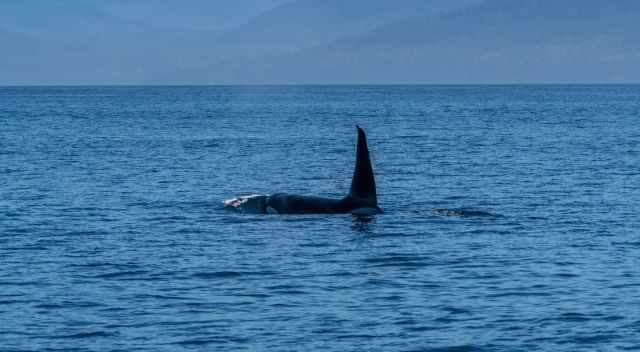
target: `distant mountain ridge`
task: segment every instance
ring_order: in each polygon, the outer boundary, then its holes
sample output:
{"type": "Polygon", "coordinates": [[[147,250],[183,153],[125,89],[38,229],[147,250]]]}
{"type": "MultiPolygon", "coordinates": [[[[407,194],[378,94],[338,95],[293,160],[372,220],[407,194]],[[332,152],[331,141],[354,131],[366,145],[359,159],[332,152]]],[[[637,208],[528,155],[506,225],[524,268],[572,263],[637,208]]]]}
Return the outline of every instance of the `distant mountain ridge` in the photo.
{"type": "Polygon", "coordinates": [[[108,12],[119,17],[162,28],[188,29],[202,31],[224,31],[244,24],[254,17],[288,1],[286,0],[186,0],[105,0],[100,6],[108,12]]]}
{"type": "Polygon", "coordinates": [[[189,7],[176,0],[140,0],[134,3],[123,0],[86,1],[82,0],[20,0],[0,3],[0,43],[7,54],[0,58],[0,84],[194,84],[265,83],[399,83],[640,82],[640,45],[635,37],[640,31],[640,0],[622,0],[367,0],[239,0],[234,7],[221,0],[194,0],[189,7]]]}
{"type": "MultiPolygon", "coordinates": [[[[488,0],[479,4],[435,17],[425,16],[398,21],[353,38],[283,56],[278,56],[260,64],[261,69],[246,75],[262,78],[265,82],[330,83],[502,83],[527,82],[544,83],[639,82],[640,45],[634,38],[640,31],[640,1],[616,0],[604,2],[593,0],[530,0],[524,1],[488,0]]],[[[244,62],[243,67],[254,67],[251,63],[244,62]]],[[[226,69],[232,73],[237,67],[226,69]]]]}
{"type": "Polygon", "coordinates": [[[284,52],[290,52],[326,44],[338,40],[362,34],[382,26],[419,15],[433,15],[465,7],[479,2],[481,0],[398,0],[394,1],[384,0],[292,0],[272,9],[252,19],[246,24],[216,38],[220,44],[228,50],[235,50],[241,53],[255,54],[256,51],[270,54],[284,52]]]}

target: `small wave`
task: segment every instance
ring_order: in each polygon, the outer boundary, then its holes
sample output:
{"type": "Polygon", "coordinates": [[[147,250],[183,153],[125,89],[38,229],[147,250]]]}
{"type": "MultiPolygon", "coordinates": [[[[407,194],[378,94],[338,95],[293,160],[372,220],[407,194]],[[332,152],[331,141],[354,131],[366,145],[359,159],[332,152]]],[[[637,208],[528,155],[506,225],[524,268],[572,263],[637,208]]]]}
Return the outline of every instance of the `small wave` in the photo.
{"type": "Polygon", "coordinates": [[[548,292],[530,292],[515,291],[511,292],[507,292],[491,294],[488,294],[487,297],[492,298],[514,297],[544,297],[551,296],[552,294],[548,292]]]}
{"type": "Polygon", "coordinates": [[[434,352],[473,352],[484,351],[484,349],[478,346],[472,345],[460,345],[458,346],[454,346],[440,347],[430,348],[423,351],[434,352]]]}
{"type": "Polygon", "coordinates": [[[94,278],[107,279],[111,279],[123,277],[136,276],[137,276],[149,273],[146,271],[117,271],[119,272],[114,272],[96,275],[92,277],[94,278]]]}
{"type": "Polygon", "coordinates": [[[591,318],[583,314],[579,313],[565,313],[558,317],[557,320],[567,322],[585,322],[591,320],[591,318]]]}
{"type": "Polygon", "coordinates": [[[25,281],[21,282],[17,281],[0,281],[0,286],[40,286],[42,283],[38,281],[25,281]]]}
{"type": "Polygon", "coordinates": [[[223,340],[219,339],[193,339],[189,340],[185,340],[174,343],[175,345],[188,346],[203,346],[212,344],[216,343],[215,344],[223,342],[223,340]]]}
{"type": "Polygon", "coordinates": [[[243,344],[249,343],[251,341],[247,338],[239,337],[227,337],[223,338],[197,338],[175,342],[173,345],[178,345],[186,347],[189,346],[204,346],[214,344],[227,343],[231,342],[243,344]]]}
{"type": "Polygon", "coordinates": [[[111,337],[115,336],[115,334],[102,331],[96,331],[94,332],[89,332],[66,335],[56,336],[56,338],[63,339],[78,339],[86,338],[107,337],[111,337]]]}
{"type": "Polygon", "coordinates": [[[393,257],[371,258],[367,258],[362,261],[366,263],[373,267],[417,267],[426,265],[425,262],[430,259],[428,257],[404,256],[391,256],[393,257]]]}
{"type": "Polygon", "coordinates": [[[225,271],[219,271],[215,272],[202,272],[191,275],[196,278],[206,279],[227,278],[235,278],[245,276],[264,276],[273,275],[277,273],[272,271],[252,272],[225,271]]]}
{"type": "Polygon", "coordinates": [[[0,306],[5,305],[18,304],[22,304],[29,303],[32,301],[28,300],[0,300],[0,306]]]}
{"type": "Polygon", "coordinates": [[[125,267],[125,265],[105,262],[89,262],[87,263],[77,263],[67,264],[66,266],[70,268],[91,268],[108,267],[112,267],[116,269],[120,267],[125,267]]]}
{"type": "Polygon", "coordinates": [[[49,310],[50,309],[75,308],[91,308],[104,306],[103,304],[94,302],[76,302],[67,301],[60,303],[46,303],[35,305],[36,308],[49,310]]]}
{"type": "Polygon", "coordinates": [[[242,276],[242,273],[233,271],[220,271],[218,272],[206,272],[193,274],[193,277],[198,278],[206,279],[225,278],[233,278],[242,276]]]}
{"type": "Polygon", "coordinates": [[[437,215],[457,217],[480,218],[498,218],[503,216],[501,215],[488,212],[470,209],[459,208],[457,209],[437,208],[432,210],[437,215]]]}
{"type": "Polygon", "coordinates": [[[623,335],[613,334],[609,334],[605,333],[603,334],[599,334],[584,336],[578,336],[561,342],[580,344],[581,345],[591,345],[607,343],[620,339],[623,335]]]}
{"type": "Polygon", "coordinates": [[[208,148],[213,148],[221,146],[221,139],[210,138],[208,139],[199,139],[189,140],[182,143],[182,148],[189,150],[200,150],[208,148]]]}

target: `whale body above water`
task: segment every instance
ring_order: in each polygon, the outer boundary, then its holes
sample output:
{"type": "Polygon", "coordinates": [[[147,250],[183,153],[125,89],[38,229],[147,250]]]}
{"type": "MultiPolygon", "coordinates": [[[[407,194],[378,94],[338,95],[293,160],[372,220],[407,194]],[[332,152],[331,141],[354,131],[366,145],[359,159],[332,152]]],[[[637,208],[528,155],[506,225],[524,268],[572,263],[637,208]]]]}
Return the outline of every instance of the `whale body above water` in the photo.
{"type": "Polygon", "coordinates": [[[335,199],[312,196],[305,196],[282,193],[276,193],[272,195],[253,195],[240,197],[224,201],[225,208],[242,212],[272,214],[345,214],[350,213],[358,215],[372,215],[382,213],[382,209],[378,205],[375,179],[364,130],[357,126],[358,131],[355,167],[349,192],[343,199],[335,199]]]}

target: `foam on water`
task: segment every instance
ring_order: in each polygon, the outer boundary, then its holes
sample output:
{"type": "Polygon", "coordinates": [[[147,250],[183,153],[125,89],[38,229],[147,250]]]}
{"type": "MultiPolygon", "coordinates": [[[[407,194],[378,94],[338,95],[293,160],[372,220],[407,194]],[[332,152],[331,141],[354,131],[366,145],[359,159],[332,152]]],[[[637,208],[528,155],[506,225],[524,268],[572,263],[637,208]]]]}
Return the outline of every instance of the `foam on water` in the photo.
{"type": "Polygon", "coordinates": [[[266,207],[266,200],[268,196],[262,195],[252,194],[254,195],[242,196],[223,201],[225,209],[238,212],[247,213],[260,214],[265,213],[266,207]]]}

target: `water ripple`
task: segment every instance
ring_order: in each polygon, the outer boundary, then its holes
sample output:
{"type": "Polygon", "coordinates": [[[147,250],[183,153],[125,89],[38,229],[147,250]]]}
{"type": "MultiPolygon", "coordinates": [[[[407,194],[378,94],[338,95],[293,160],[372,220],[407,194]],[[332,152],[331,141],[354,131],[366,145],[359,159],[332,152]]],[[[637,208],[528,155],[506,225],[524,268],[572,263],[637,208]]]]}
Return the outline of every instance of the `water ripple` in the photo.
{"type": "Polygon", "coordinates": [[[638,86],[451,86],[317,87],[132,87],[0,88],[0,349],[10,351],[182,351],[187,350],[348,351],[570,351],[637,350],[640,345],[638,250],[639,209],[638,86]],[[224,213],[221,201],[240,194],[287,192],[340,196],[348,189],[352,171],[355,123],[367,129],[384,215],[366,218],[346,216],[269,216],[224,213]]]}

